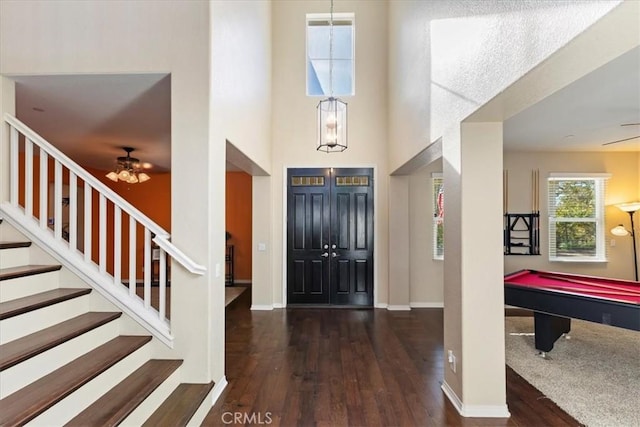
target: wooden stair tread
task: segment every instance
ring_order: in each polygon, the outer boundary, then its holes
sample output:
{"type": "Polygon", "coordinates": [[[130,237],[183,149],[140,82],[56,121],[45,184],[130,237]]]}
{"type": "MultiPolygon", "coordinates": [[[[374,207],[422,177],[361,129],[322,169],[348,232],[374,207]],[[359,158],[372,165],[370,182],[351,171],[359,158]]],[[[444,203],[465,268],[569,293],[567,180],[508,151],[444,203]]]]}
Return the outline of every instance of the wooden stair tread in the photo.
{"type": "Polygon", "coordinates": [[[91,292],[91,288],[60,288],[0,303],[0,320],[8,318],[51,305],[87,294],[91,292]]]}
{"type": "Polygon", "coordinates": [[[75,426],[81,427],[86,426],[113,426],[119,424],[182,364],[182,360],[150,360],[92,404],[65,425],[68,427],[75,426]]]}
{"type": "Polygon", "coordinates": [[[24,424],[37,416],[112,366],[150,341],[151,336],[120,336],[102,345],[34,382],[6,397],[0,401],[0,425],[6,427],[24,424]]]}
{"type": "Polygon", "coordinates": [[[0,270],[0,280],[6,280],[38,274],[60,270],[62,266],[58,265],[26,265],[1,269],[0,270]]]}
{"type": "Polygon", "coordinates": [[[4,249],[25,248],[31,246],[31,242],[25,241],[17,241],[13,242],[0,242],[0,250],[4,249]]]}
{"type": "Polygon", "coordinates": [[[212,382],[207,384],[180,384],[174,391],[160,406],[143,425],[143,427],[168,426],[177,427],[186,426],[215,384],[212,382]]]}
{"type": "Polygon", "coordinates": [[[118,312],[89,312],[10,342],[0,345],[0,371],[4,370],[13,366],[80,335],[107,323],[120,317],[122,313],[118,312]]]}

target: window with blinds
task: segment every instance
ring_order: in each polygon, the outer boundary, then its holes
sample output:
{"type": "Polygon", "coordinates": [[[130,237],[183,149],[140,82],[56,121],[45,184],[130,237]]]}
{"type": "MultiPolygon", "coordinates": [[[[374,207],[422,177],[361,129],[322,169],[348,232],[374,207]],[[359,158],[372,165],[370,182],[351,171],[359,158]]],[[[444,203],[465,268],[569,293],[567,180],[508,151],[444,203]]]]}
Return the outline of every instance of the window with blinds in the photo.
{"type": "Polygon", "coordinates": [[[549,261],[597,262],[606,261],[604,206],[607,179],[611,176],[607,174],[551,174],[548,180],[549,250],[549,261]]]}
{"type": "Polygon", "coordinates": [[[443,203],[444,195],[444,188],[442,175],[438,173],[434,173],[432,176],[432,202],[433,220],[432,224],[433,246],[433,259],[442,260],[444,257],[444,207],[443,203]]]}

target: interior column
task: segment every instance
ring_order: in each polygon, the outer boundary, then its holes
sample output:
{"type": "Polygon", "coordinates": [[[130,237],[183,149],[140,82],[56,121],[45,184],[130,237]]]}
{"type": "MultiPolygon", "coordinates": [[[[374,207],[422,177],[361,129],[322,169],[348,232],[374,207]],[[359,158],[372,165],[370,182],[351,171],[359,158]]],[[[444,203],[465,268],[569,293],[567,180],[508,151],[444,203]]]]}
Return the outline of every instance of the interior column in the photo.
{"type": "MultiPolygon", "coordinates": [[[[0,202],[8,201],[10,196],[10,172],[9,168],[10,160],[9,152],[10,142],[9,127],[3,124],[0,134],[0,202]]],[[[7,77],[0,76],[0,120],[5,120],[3,119],[5,112],[15,116],[15,82],[7,77]]]]}
{"type": "Polygon", "coordinates": [[[391,176],[389,184],[389,295],[388,310],[410,310],[410,300],[409,237],[409,176],[391,176]]]}
{"type": "Polygon", "coordinates": [[[269,310],[273,309],[272,258],[273,253],[271,235],[272,226],[271,205],[272,194],[271,189],[272,178],[268,176],[254,176],[252,183],[252,204],[253,208],[252,221],[252,234],[253,238],[252,247],[253,254],[252,259],[252,310],[269,310]]]}
{"type": "Polygon", "coordinates": [[[443,389],[462,416],[473,417],[507,417],[504,336],[504,310],[502,218],[502,175],[503,165],[502,122],[494,123],[463,123],[447,132],[443,140],[444,202],[445,221],[444,264],[445,379],[443,389]]]}

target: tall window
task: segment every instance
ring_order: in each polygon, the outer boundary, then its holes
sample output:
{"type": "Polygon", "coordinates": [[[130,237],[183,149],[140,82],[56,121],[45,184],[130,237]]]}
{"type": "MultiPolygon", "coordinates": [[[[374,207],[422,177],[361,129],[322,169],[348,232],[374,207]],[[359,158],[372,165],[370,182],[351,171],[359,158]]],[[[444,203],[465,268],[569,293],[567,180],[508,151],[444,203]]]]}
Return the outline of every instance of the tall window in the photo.
{"type": "Polygon", "coordinates": [[[553,174],[548,178],[549,246],[549,261],[606,261],[605,249],[604,206],[607,174],[593,174],[589,175],[569,174],[553,174]]]}
{"type": "Polygon", "coordinates": [[[433,237],[433,259],[437,259],[442,260],[444,257],[444,190],[442,175],[438,173],[434,173],[432,176],[432,195],[433,217],[432,229],[433,237]]]}
{"type": "Polygon", "coordinates": [[[354,94],[354,13],[333,13],[333,44],[332,52],[330,52],[330,14],[307,14],[307,95],[314,96],[330,96],[330,53],[332,54],[333,72],[332,78],[333,96],[348,96],[354,94]]]}

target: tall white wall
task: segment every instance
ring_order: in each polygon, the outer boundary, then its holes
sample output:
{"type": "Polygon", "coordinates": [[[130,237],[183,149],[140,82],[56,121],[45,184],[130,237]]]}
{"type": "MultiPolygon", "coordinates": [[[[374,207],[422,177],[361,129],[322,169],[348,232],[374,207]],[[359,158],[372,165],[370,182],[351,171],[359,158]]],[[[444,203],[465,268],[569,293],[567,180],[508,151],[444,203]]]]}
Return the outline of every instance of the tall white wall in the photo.
{"type": "MultiPolygon", "coordinates": [[[[197,185],[194,193],[202,195],[203,190],[215,194],[208,200],[209,228],[213,233],[210,239],[209,256],[216,261],[224,259],[225,201],[225,166],[227,141],[260,168],[266,171],[270,169],[271,153],[271,5],[269,1],[253,0],[249,1],[210,1],[210,26],[211,40],[210,63],[211,84],[210,89],[210,135],[208,155],[210,187],[197,185]]],[[[219,373],[218,379],[225,373],[217,368],[224,367],[224,336],[225,330],[224,285],[217,277],[209,314],[210,330],[213,335],[210,361],[212,370],[219,373]]],[[[252,258],[256,261],[264,260],[264,256],[261,251],[260,256],[252,258]]],[[[261,237],[262,232],[255,232],[255,238],[261,237]]],[[[258,221],[264,218],[253,218],[258,221]]]]}
{"type": "MultiPolygon", "coordinates": [[[[306,97],[305,40],[306,13],[328,13],[330,4],[325,1],[289,1],[275,0],[272,7],[273,48],[272,125],[272,212],[273,224],[271,249],[274,255],[271,288],[267,292],[259,291],[258,295],[270,295],[263,301],[254,300],[255,305],[281,304],[283,300],[283,260],[284,256],[283,235],[284,172],[286,167],[303,167],[360,166],[375,167],[375,284],[378,302],[386,303],[388,294],[388,216],[387,117],[387,2],[366,2],[354,0],[336,2],[334,12],[355,12],[355,96],[343,97],[349,108],[349,148],[342,153],[329,154],[316,151],[316,106],[321,97],[306,97]]],[[[257,206],[253,212],[260,212],[263,207],[257,206]]]]}
{"type": "Polygon", "coordinates": [[[268,172],[271,166],[271,5],[268,0],[236,0],[232,1],[211,1],[211,24],[212,42],[211,46],[212,102],[212,131],[231,142],[234,146],[261,168],[268,172]]]}
{"type": "Polygon", "coordinates": [[[223,265],[224,219],[224,163],[224,140],[210,138],[210,19],[208,2],[141,1],[119,2],[98,0],[89,2],[67,1],[0,1],[0,73],[4,76],[19,75],[84,74],[171,73],[172,183],[172,241],[197,262],[207,267],[207,274],[195,277],[176,265],[172,270],[172,328],[175,336],[176,356],[185,358],[183,380],[190,382],[206,382],[220,379],[224,373],[223,356],[212,357],[213,353],[223,353],[223,311],[210,311],[210,301],[225,299],[223,278],[214,276],[216,264],[223,265]],[[209,316],[220,320],[211,323],[209,316]]]}

